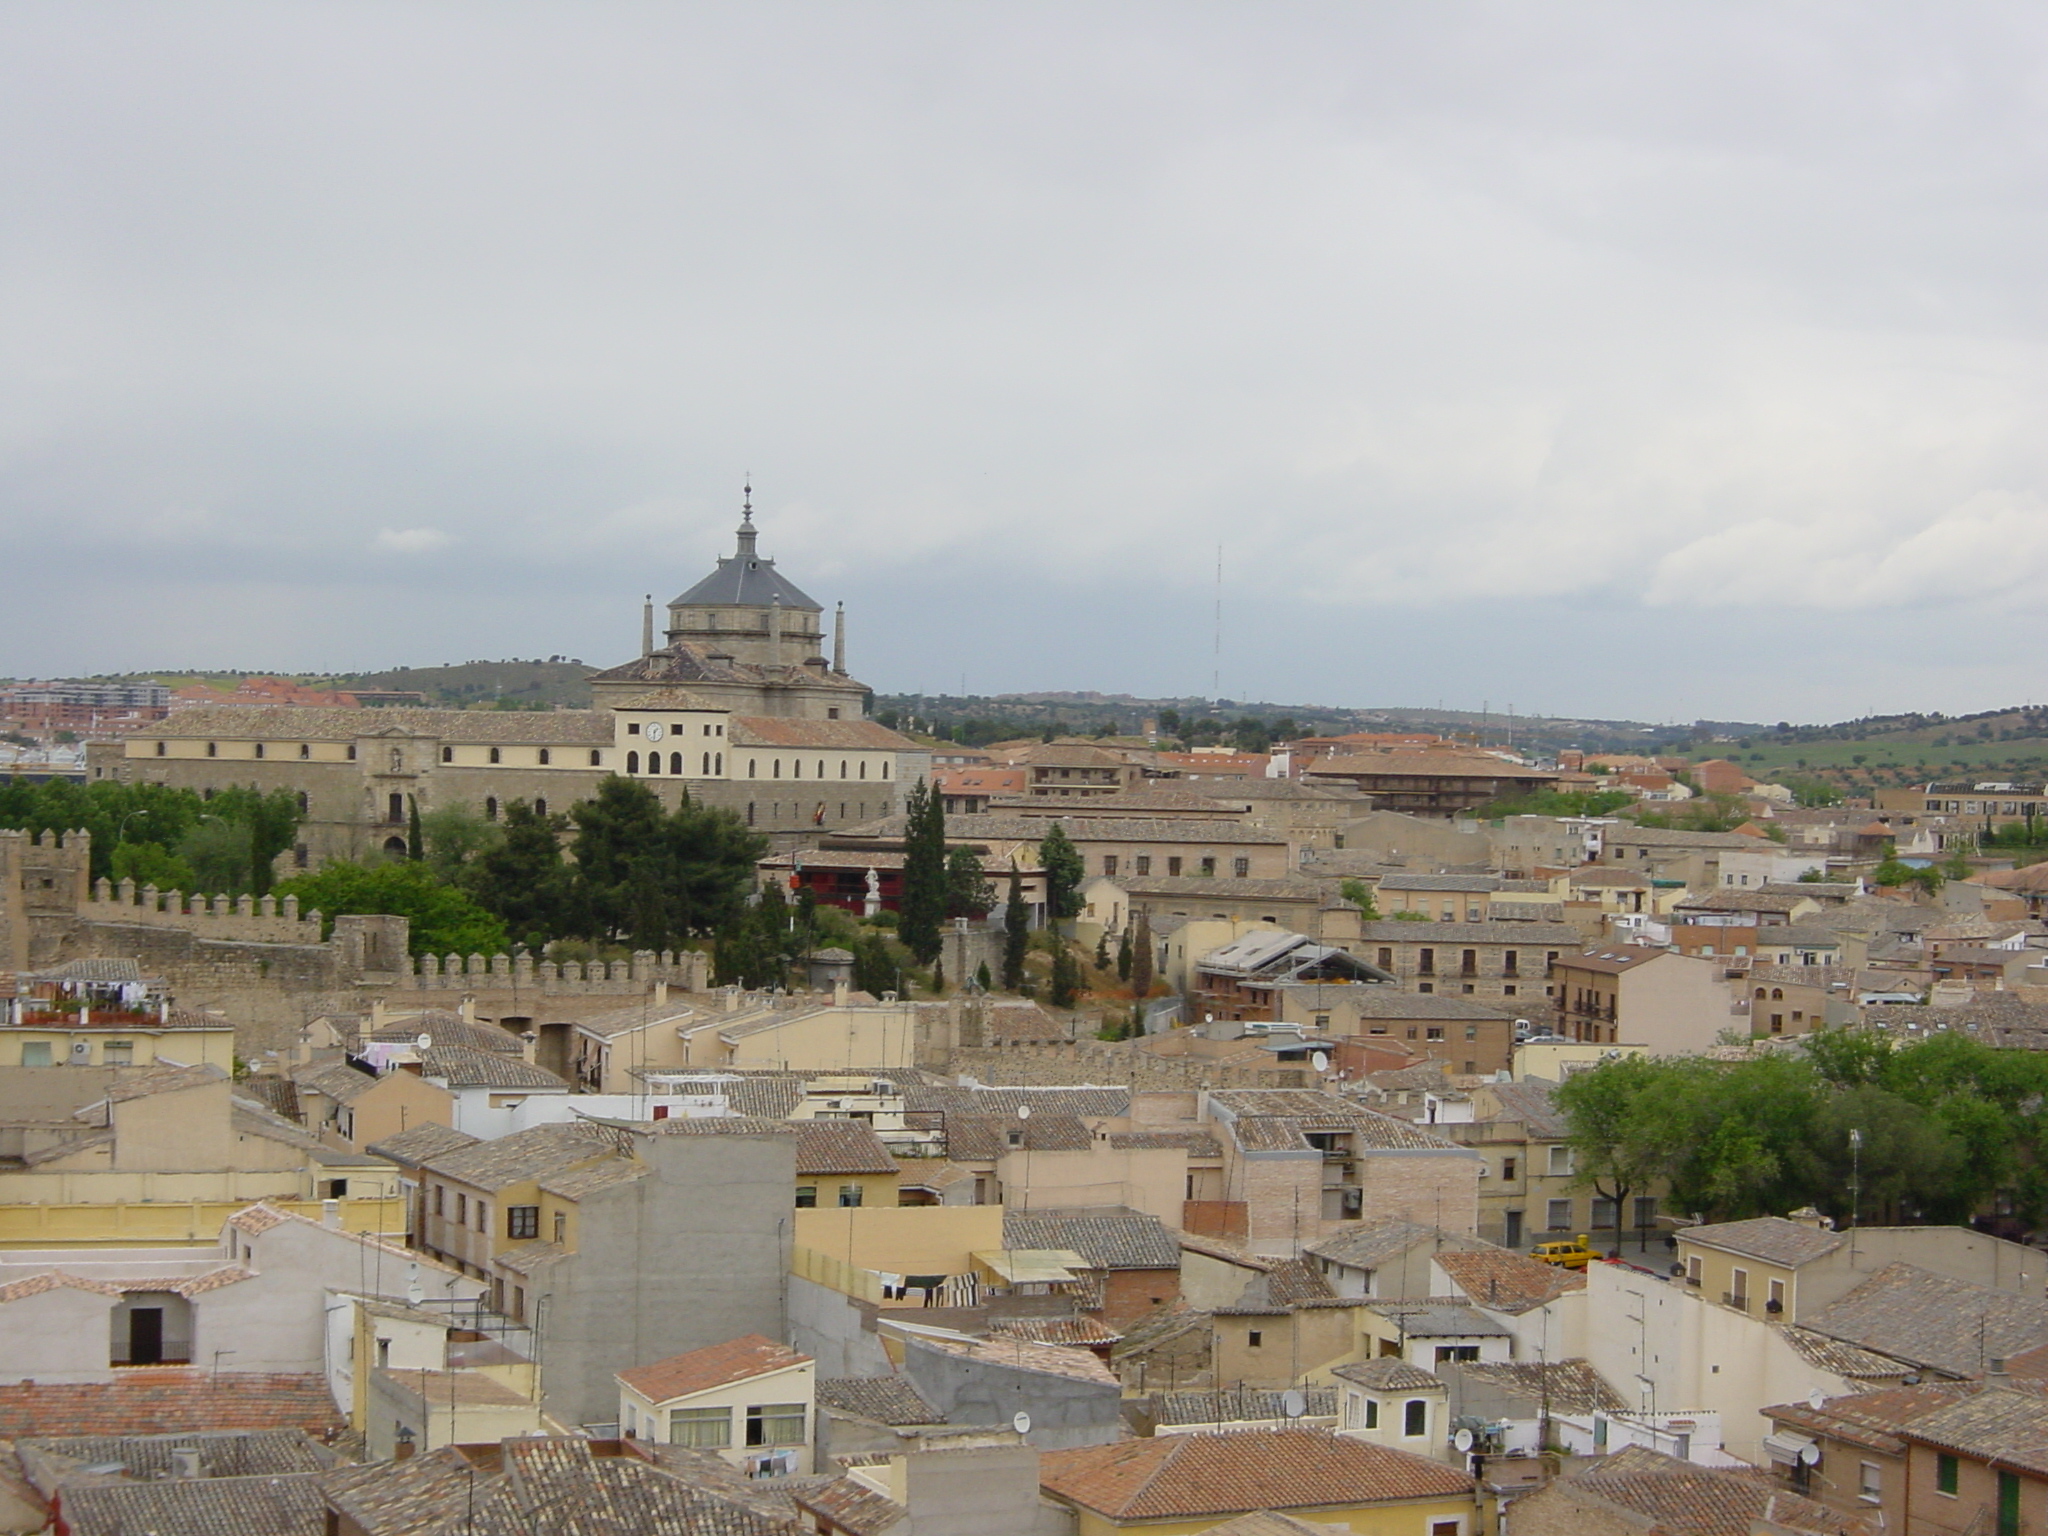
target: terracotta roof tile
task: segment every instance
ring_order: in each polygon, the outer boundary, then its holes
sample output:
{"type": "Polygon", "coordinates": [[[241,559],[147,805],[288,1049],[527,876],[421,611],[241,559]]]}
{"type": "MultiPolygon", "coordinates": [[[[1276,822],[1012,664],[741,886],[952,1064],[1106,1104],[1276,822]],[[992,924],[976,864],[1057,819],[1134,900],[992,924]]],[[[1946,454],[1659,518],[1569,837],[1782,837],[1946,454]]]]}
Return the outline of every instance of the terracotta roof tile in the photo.
{"type": "Polygon", "coordinates": [[[1090,1268],[1102,1270],[1151,1269],[1178,1269],[1181,1261],[1180,1246],[1157,1217],[1133,1212],[1112,1214],[1096,1212],[1046,1213],[1017,1211],[1004,1213],[1004,1243],[1011,1248],[1069,1250],[1080,1254],[1090,1268]]]}
{"type": "Polygon", "coordinates": [[[1435,1262],[1474,1305],[1494,1311],[1519,1314],[1546,1303],[1570,1291],[1584,1289],[1587,1282],[1583,1273],[1574,1273],[1504,1248],[1475,1248],[1470,1250],[1438,1254],[1435,1262]]]}
{"type": "Polygon", "coordinates": [[[108,1382],[67,1384],[20,1382],[0,1384],[0,1439],[28,1436],[146,1435],[208,1430],[298,1428],[325,1438],[344,1426],[322,1375],[199,1371],[183,1368],[130,1368],[108,1382]]]}
{"type": "Polygon", "coordinates": [[[944,1415],[924,1399],[906,1379],[894,1376],[873,1377],[821,1378],[816,1381],[816,1401],[821,1408],[830,1408],[889,1426],[931,1425],[944,1422],[944,1415]]]}
{"type": "Polygon", "coordinates": [[[1775,1216],[1686,1228],[1678,1234],[1679,1240],[1792,1268],[1828,1255],[1844,1245],[1845,1236],[1775,1216]]]}
{"type": "Polygon", "coordinates": [[[1587,1498],[1627,1512],[1670,1536],[1749,1536],[1759,1521],[1800,1531],[1825,1532],[1830,1536],[1869,1536],[1873,1527],[1857,1516],[1840,1513],[1782,1490],[1767,1475],[1749,1470],[1711,1469],[1633,1445],[1587,1464],[1557,1480],[1540,1497],[1571,1505],[1587,1498]]]}
{"type": "Polygon", "coordinates": [[[1472,1479],[1443,1464],[1416,1455],[1307,1428],[1163,1436],[1046,1453],[1041,1461],[1041,1481],[1046,1493],[1117,1520],[1173,1520],[1254,1510],[1341,1507],[1391,1500],[1469,1496],[1472,1479]]]}
{"type": "Polygon", "coordinates": [[[799,1176],[893,1174],[899,1172],[895,1161],[885,1145],[870,1126],[859,1121],[822,1119],[794,1122],[797,1139],[796,1170],[799,1176]]]}
{"type": "MultiPolygon", "coordinates": [[[[1208,1391],[1198,1390],[1165,1391],[1155,1394],[1155,1417],[1157,1424],[1171,1426],[1282,1421],[1296,1416],[1287,1413],[1286,1392],[1280,1389],[1251,1389],[1238,1387],[1208,1391]]],[[[1334,1417],[1337,1410],[1335,1389],[1325,1387],[1304,1389],[1304,1417],[1334,1417]]]]}
{"type": "Polygon", "coordinates": [[[928,1348],[964,1359],[1013,1370],[1056,1376],[1115,1389],[1116,1379],[1092,1351],[1082,1348],[1037,1343],[1013,1336],[966,1339],[914,1336],[910,1346],[928,1348]]]}
{"type": "Polygon", "coordinates": [[[879,1536],[908,1518],[909,1510],[850,1476],[841,1476],[820,1487],[808,1489],[796,1496],[796,1502],[803,1508],[820,1514],[835,1527],[858,1536],[879,1536]]]}
{"type": "Polygon", "coordinates": [[[1816,1333],[1956,1377],[1980,1376],[1992,1358],[2010,1357],[2048,1342],[2048,1300],[2014,1295],[1943,1276],[1901,1262],[1887,1266],[1832,1304],[1803,1319],[1803,1326],[1816,1333]]]}
{"type": "Polygon", "coordinates": [[[810,1362],[810,1358],[756,1333],[617,1373],[617,1380],[656,1404],[810,1362]]]}

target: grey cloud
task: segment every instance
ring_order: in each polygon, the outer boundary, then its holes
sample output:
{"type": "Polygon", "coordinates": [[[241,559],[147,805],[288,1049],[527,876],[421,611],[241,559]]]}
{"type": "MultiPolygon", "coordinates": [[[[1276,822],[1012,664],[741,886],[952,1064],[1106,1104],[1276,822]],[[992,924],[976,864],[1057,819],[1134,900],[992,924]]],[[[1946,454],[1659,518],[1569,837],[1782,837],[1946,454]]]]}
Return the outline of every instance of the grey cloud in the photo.
{"type": "Polygon", "coordinates": [[[811,591],[854,599],[865,674],[881,688],[946,686],[927,658],[956,655],[974,687],[1207,688],[1209,581],[1219,542],[1230,574],[1225,691],[1237,697],[1471,704],[1515,691],[1558,711],[1741,715],[1989,705],[2026,693],[2024,657],[2043,636],[2025,596],[2047,572],[2040,284],[2043,18],[2024,6],[895,5],[14,6],[0,23],[0,536],[22,569],[77,572],[123,597],[82,628],[59,590],[30,590],[0,613],[0,672],[148,665],[355,666],[503,653],[613,656],[635,634],[639,592],[677,590],[728,542],[740,472],[754,470],[768,541],[811,591]],[[1605,649],[1552,646],[1590,627],[1605,649]]]}

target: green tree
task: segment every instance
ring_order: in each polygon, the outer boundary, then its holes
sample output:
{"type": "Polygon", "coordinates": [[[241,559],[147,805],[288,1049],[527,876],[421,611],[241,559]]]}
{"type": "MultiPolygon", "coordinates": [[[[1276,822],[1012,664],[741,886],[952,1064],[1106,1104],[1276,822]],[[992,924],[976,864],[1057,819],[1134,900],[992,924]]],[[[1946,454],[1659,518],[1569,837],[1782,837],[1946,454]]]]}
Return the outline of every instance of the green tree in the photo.
{"type": "Polygon", "coordinates": [[[878,999],[888,992],[904,993],[901,970],[884,936],[870,932],[856,943],[853,983],[856,988],[878,999]]]}
{"type": "Polygon", "coordinates": [[[1343,899],[1357,907],[1363,921],[1377,921],[1382,917],[1376,905],[1374,890],[1362,881],[1355,879],[1344,879],[1340,885],[1340,893],[1343,899]]]}
{"type": "Polygon", "coordinates": [[[1130,981],[1134,996],[1140,1000],[1149,996],[1154,978],[1153,943],[1148,914],[1142,908],[1137,914],[1132,942],[1133,957],[1130,981]]]}
{"type": "Polygon", "coordinates": [[[506,834],[505,823],[490,821],[467,806],[459,804],[436,808],[416,815],[415,826],[419,834],[419,856],[444,881],[464,883],[473,876],[479,858],[503,844],[506,834]]]}
{"type": "Polygon", "coordinates": [[[981,859],[973,847],[964,845],[953,849],[947,856],[945,868],[946,900],[946,915],[950,918],[966,917],[977,921],[985,917],[994,905],[994,889],[985,876],[981,859]]]}
{"type": "Polygon", "coordinates": [[[297,897],[302,911],[318,910],[323,916],[323,931],[331,932],[334,917],[352,914],[387,914],[407,917],[410,923],[410,946],[413,954],[498,954],[509,945],[503,925],[461,890],[437,880],[425,866],[407,861],[368,864],[334,860],[315,872],[280,883],[277,893],[297,897]]]}
{"type": "Polygon", "coordinates": [[[975,982],[982,992],[986,993],[993,989],[993,979],[987,962],[983,961],[978,966],[975,973],[975,982]]]}
{"type": "Polygon", "coordinates": [[[1050,979],[1050,1001],[1054,1007],[1068,1009],[1074,1008],[1080,994],[1082,979],[1081,968],[1067,940],[1056,936],[1050,979]]]}
{"type": "Polygon", "coordinates": [[[1020,990],[1024,980],[1029,931],[1029,910],[1023,899],[1021,873],[1013,867],[1010,872],[1004,924],[1005,934],[1002,964],[1002,985],[1004,990],[1013,993],[1020,990]]]}
{"type": "Polygon", "coordinates": [[[921,778],[906,797],[905,862],[899,900],[899,936],[918,962],[928,964],[938,956],[941,947],[940,924],[947,912],[950,893],[942,800],[921,778]]]}
{"type": "Polygon", "coordinates": [[[1620,1249],[1630,1197],[1652,1186],[1672,1169],[1678,1150],[1672,1139],[1687,1122],[1676,1101],[1685,1080],[1650,1058],[1629,1055],[1568,1077],[1555,1091],[1554,1100],[1567,1119],[1578,1180],[1612,1203],[1615,1249],[1620,1249]]]}
{"type": "Polygon", "coordinates": [[[1132,977],[1134,961],[1134,951],[1131,931],[1127,926],[1121,934],[1116,956],[1116,972],[1119,982],[1128,984],[1132,977]]]}
{"type": "Polygon", "coordinates": [[[194,871],[186,861],[158,844],[143,842],[119,844],[113,851],[111,877],[116,883],[131,879],[139,889],[153,885],[161,891],[195,892],[199,889],[194,871]]]}
{"type": "Polygon", "coordinates": [[[1065,920],[1075,917],[1080,910],[1079,889],[1085,874],[1085,867],[1081,856],[1059,822],[1055,821],[1040,843],[1039,854],[1041,866],[1045,873],[1048,891],[1048,915],[1050,919],[1065,920]]]}
{"type": "Polygon", "coordinates": [[[303,815],[294,792],[281,788],[265,792],[251,786],[232,786],[219,792],[209,804],[215,817],[239,828],[246,847],[246,883],[242,888],[259,897],[272,892],[275,860],[293,846],[303,815]]]}
{"type": "Polygon", "coordinates": [[[1898,859],[1895,844],[1887,843],[1883,858],[1870,874],[1873,883],[1882,887],[1902,887],[1913,882],[1915,870],[1898,859]]]}
{"type": "Polygon", "coordinates": [[[416,795],[407,795],[408,820],[407,857],[417,863],[425,857],[425,844],[418,801],[416,795]]]}
{"type": "Polygon", "coordinates": [[[551,939],[568,932],[568,872],[562,858],[560,839],[567,823],[562,815],[541,815],[529,801],[516,799],[505,806],[503,834],[497,845],[480,852],[470,870],[466,886],[479,905],[497,916],[518,940],[537,951],[551,939]]]}
{"type": "Polygon", "coordinates": [[[568,921],[579,936],[597,940],[621,940],[651,951],[668,948],[690,935],[729,927],[739,916],[767,843],[729,812],[696,804],[686,795],[673,813],[664,814],[657,798],[645,785],[612,775],[602,783],[596,796],[572,806],[569,815],[577,830],[572,847],[575,864],[569,884],[568,921]]]}

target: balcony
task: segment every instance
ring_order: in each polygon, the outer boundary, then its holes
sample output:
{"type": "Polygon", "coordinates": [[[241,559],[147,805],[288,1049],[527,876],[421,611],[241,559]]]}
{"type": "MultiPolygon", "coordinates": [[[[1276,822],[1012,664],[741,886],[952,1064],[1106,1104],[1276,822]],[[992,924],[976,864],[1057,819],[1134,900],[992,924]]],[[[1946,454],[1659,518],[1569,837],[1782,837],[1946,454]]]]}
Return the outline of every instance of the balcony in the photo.
{"type": "Polygon", "coordinates": [[[1750,1308],[1750,1297],[1745,1293],[1723,1293],[1722,1300],[1723,1304],[1739,1311],[1748,1312],[1750,1308]]]}

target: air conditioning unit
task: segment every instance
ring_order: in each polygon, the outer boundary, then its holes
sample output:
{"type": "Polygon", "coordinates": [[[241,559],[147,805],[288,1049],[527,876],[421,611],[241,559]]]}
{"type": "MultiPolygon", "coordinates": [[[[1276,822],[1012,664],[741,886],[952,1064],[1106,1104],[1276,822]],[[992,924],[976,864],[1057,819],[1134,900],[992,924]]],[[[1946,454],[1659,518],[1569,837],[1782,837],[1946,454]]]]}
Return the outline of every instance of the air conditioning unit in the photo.
{"type": "Polygon", "coordinates": [[[91,1043],[87,1040],[77,1040],[72,1043],[70,1050],[70,1063],[76,1065],[89,1065],[91,1058],[91,1043]]]}

